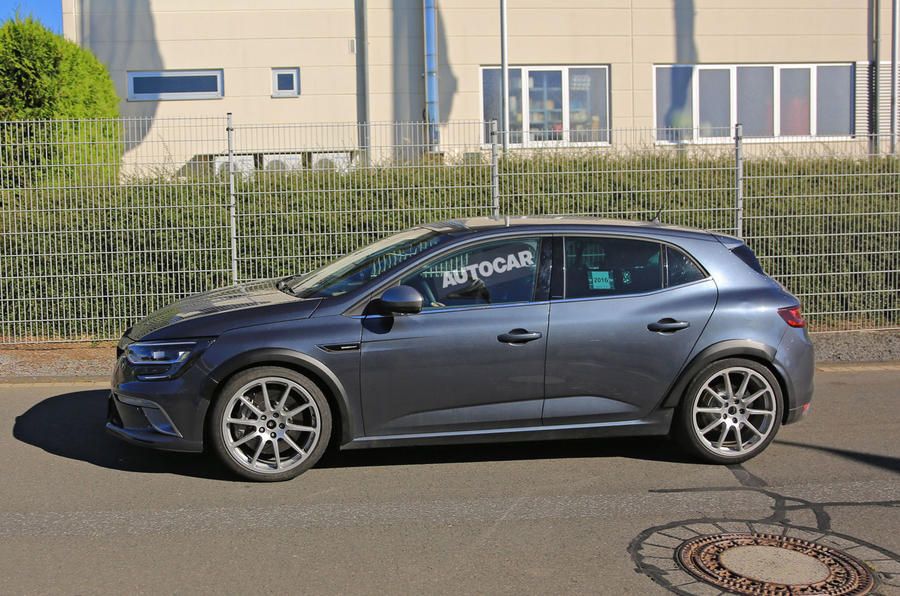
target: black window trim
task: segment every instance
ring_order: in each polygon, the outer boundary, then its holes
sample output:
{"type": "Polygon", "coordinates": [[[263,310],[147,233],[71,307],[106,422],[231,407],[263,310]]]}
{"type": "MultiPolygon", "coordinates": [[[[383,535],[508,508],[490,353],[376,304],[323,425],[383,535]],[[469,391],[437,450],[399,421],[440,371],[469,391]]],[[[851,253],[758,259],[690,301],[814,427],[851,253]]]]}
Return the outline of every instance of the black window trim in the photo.
{"type": "Polygon", "coordinates": [[[597,233],[584,232],[556,234],[558,241],[554,246],[554,266],[559,270],[562,281],[551,287],[558,290],[558,285],[562,286],[562,298],[556,298],[556,293],[551,291],[550,302],[561,302],[595,300],[603,300],[644,296],[707,281],[712,278],[707,270],[686,250],[676,244],[663,239],[637,235],[633,235],[597,232],[597,233]],[[565,271],[565,239],[572,237],[589,237],[596,236],[607,238],[626,239],[660,244],[660,256],[662,283],[659,289],[638,293],[588,297],[568,298],[565,280],[566,276],[565,271]],[[700,279],[685,283],[672,286],[668,285],[668,262],[665,247],[670,247],[684,254],[696,265],[703,275],[700,279]]]}

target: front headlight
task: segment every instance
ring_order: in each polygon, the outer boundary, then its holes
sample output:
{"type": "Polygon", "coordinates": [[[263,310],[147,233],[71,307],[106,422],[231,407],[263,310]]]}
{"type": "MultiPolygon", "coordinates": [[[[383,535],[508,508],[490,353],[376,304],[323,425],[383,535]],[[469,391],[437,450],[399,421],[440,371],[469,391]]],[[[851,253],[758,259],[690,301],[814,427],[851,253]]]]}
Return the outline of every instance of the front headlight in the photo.
{"type": "Polygon", "coordinates": [[[138,342],[128,345],[125,349],[125,359],[135,367],[135,374],[139,380],[159,380],[172,378],[213,342],[209,338],[203,340],[138,342]]]}

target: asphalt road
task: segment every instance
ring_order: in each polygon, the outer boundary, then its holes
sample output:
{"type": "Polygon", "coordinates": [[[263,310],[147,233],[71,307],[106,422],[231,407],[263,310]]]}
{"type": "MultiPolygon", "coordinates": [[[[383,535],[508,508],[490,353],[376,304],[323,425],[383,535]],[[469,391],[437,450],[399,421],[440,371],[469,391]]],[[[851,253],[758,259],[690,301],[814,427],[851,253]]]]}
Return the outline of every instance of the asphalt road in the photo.
{"type": "MultiPolygon", "coordinates": [[[[650,566],[651,549],[641,542],[664,525],[676,536],[683,525],[726,527],[735,520],[761,524],[760,532],[778,522],[861,544],[883,574],[900,573],[900,414],[900,365],[891,370],[845,369],[817,373],[817,393],[808,419],[784,429],[765,453],[742,466],[724,467],[694,464],[663,439],[632,439],[386,450],[335,454],[293,482],[255,485],[230,478],[217,464],[200,456],[157,453],[117,442],[102,431],[106,394],[102,386],[87,384],[0,385],[0,594],[181,593],[465,593],[533,593],[668,594],[665,555],[650,566]]],[[[899,582],[881,587],[881,594],[900,594],[899,582]]]]}

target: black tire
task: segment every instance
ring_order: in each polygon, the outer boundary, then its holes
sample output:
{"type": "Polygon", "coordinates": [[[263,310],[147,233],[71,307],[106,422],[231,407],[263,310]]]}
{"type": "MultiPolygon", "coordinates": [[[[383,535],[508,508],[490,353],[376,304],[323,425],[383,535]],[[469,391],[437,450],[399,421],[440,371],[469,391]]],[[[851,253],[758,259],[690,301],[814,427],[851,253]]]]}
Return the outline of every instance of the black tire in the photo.
{"type": "Polygon", "coordinates": [[[735,464],[748,460],[763,451],[774,438],[781,424],[784,402],[780,384],[768,368],[752,360],[730,358],[711,363],[696,374],[689,385],[676,412],[673,424],[673,435],[687,451],[705,461],[720,464],[735,464]]]}
{"type": "Polygon", "coordinates": [[[315,465],[328,447],[332,426],[332,415],[326,398],[317,385],[307,377],[293,370],[275,366],[263,366],[242,371],[230,379],[219,392],[209,417],[207,433],[213,451],[226,467],[246,479],[257,481],[282,481],[292,479],[315,465]]]}

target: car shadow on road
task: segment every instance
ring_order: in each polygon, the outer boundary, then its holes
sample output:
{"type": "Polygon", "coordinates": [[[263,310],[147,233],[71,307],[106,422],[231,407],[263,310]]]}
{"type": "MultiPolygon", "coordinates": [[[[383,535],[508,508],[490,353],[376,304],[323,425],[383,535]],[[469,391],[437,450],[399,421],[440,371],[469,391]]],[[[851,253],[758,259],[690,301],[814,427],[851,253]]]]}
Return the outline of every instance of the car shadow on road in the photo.
{"type": "Polygon", "coordinates": [[[332,450],[325,455],[317,467],[321,468],[458,463],[504,461],[586,458],[607,458],[620,457],[632,459],[679,463],[697,463],[665,437],[631,437],[627,438],[585,439],[435,446],[398,447],[343,451],[332,450]]]}
{"type": "MultiPolygon", "coordinates": [[[[239,480],[212,458],[203,455],[165,452],[131,445],[107,433],[105,427],[108,390],[84,390],[60,394],[43,400],[16,418],[12,434],[16,439],[58,456],[87,462],[102,467],[131,472],[176,474],[194,477],[223,480],[239,480]]],[[[329,450],[316,467],[327,468],[553,459],[622,457],[636,459],[684,463],[693,461],[663,437],[636,437],[632,438],[544,441],[486,444],[380,448],[356,451],[329,450]]]]}
{"type": "Polygon", "coordinates": [[[776,440],[775,443],[795,447],[827,453],[894,472],[900,472],[900,458],[891,456],[881,455],[858,451],[826,446],[782,440],[776,440]]]}
{"type": "Polygon", "coordinates": [[[131,472],[176,474],[209,479],[233,479],[218,463],[203,455],[162,452],[130,445],[108,434],[105,429],[108,390],[87,390],[64,393],[45,399],[17,417],[13,429],[13,434],[16,439],[58,456],[87,462],[102,467],[131,472]]]}

